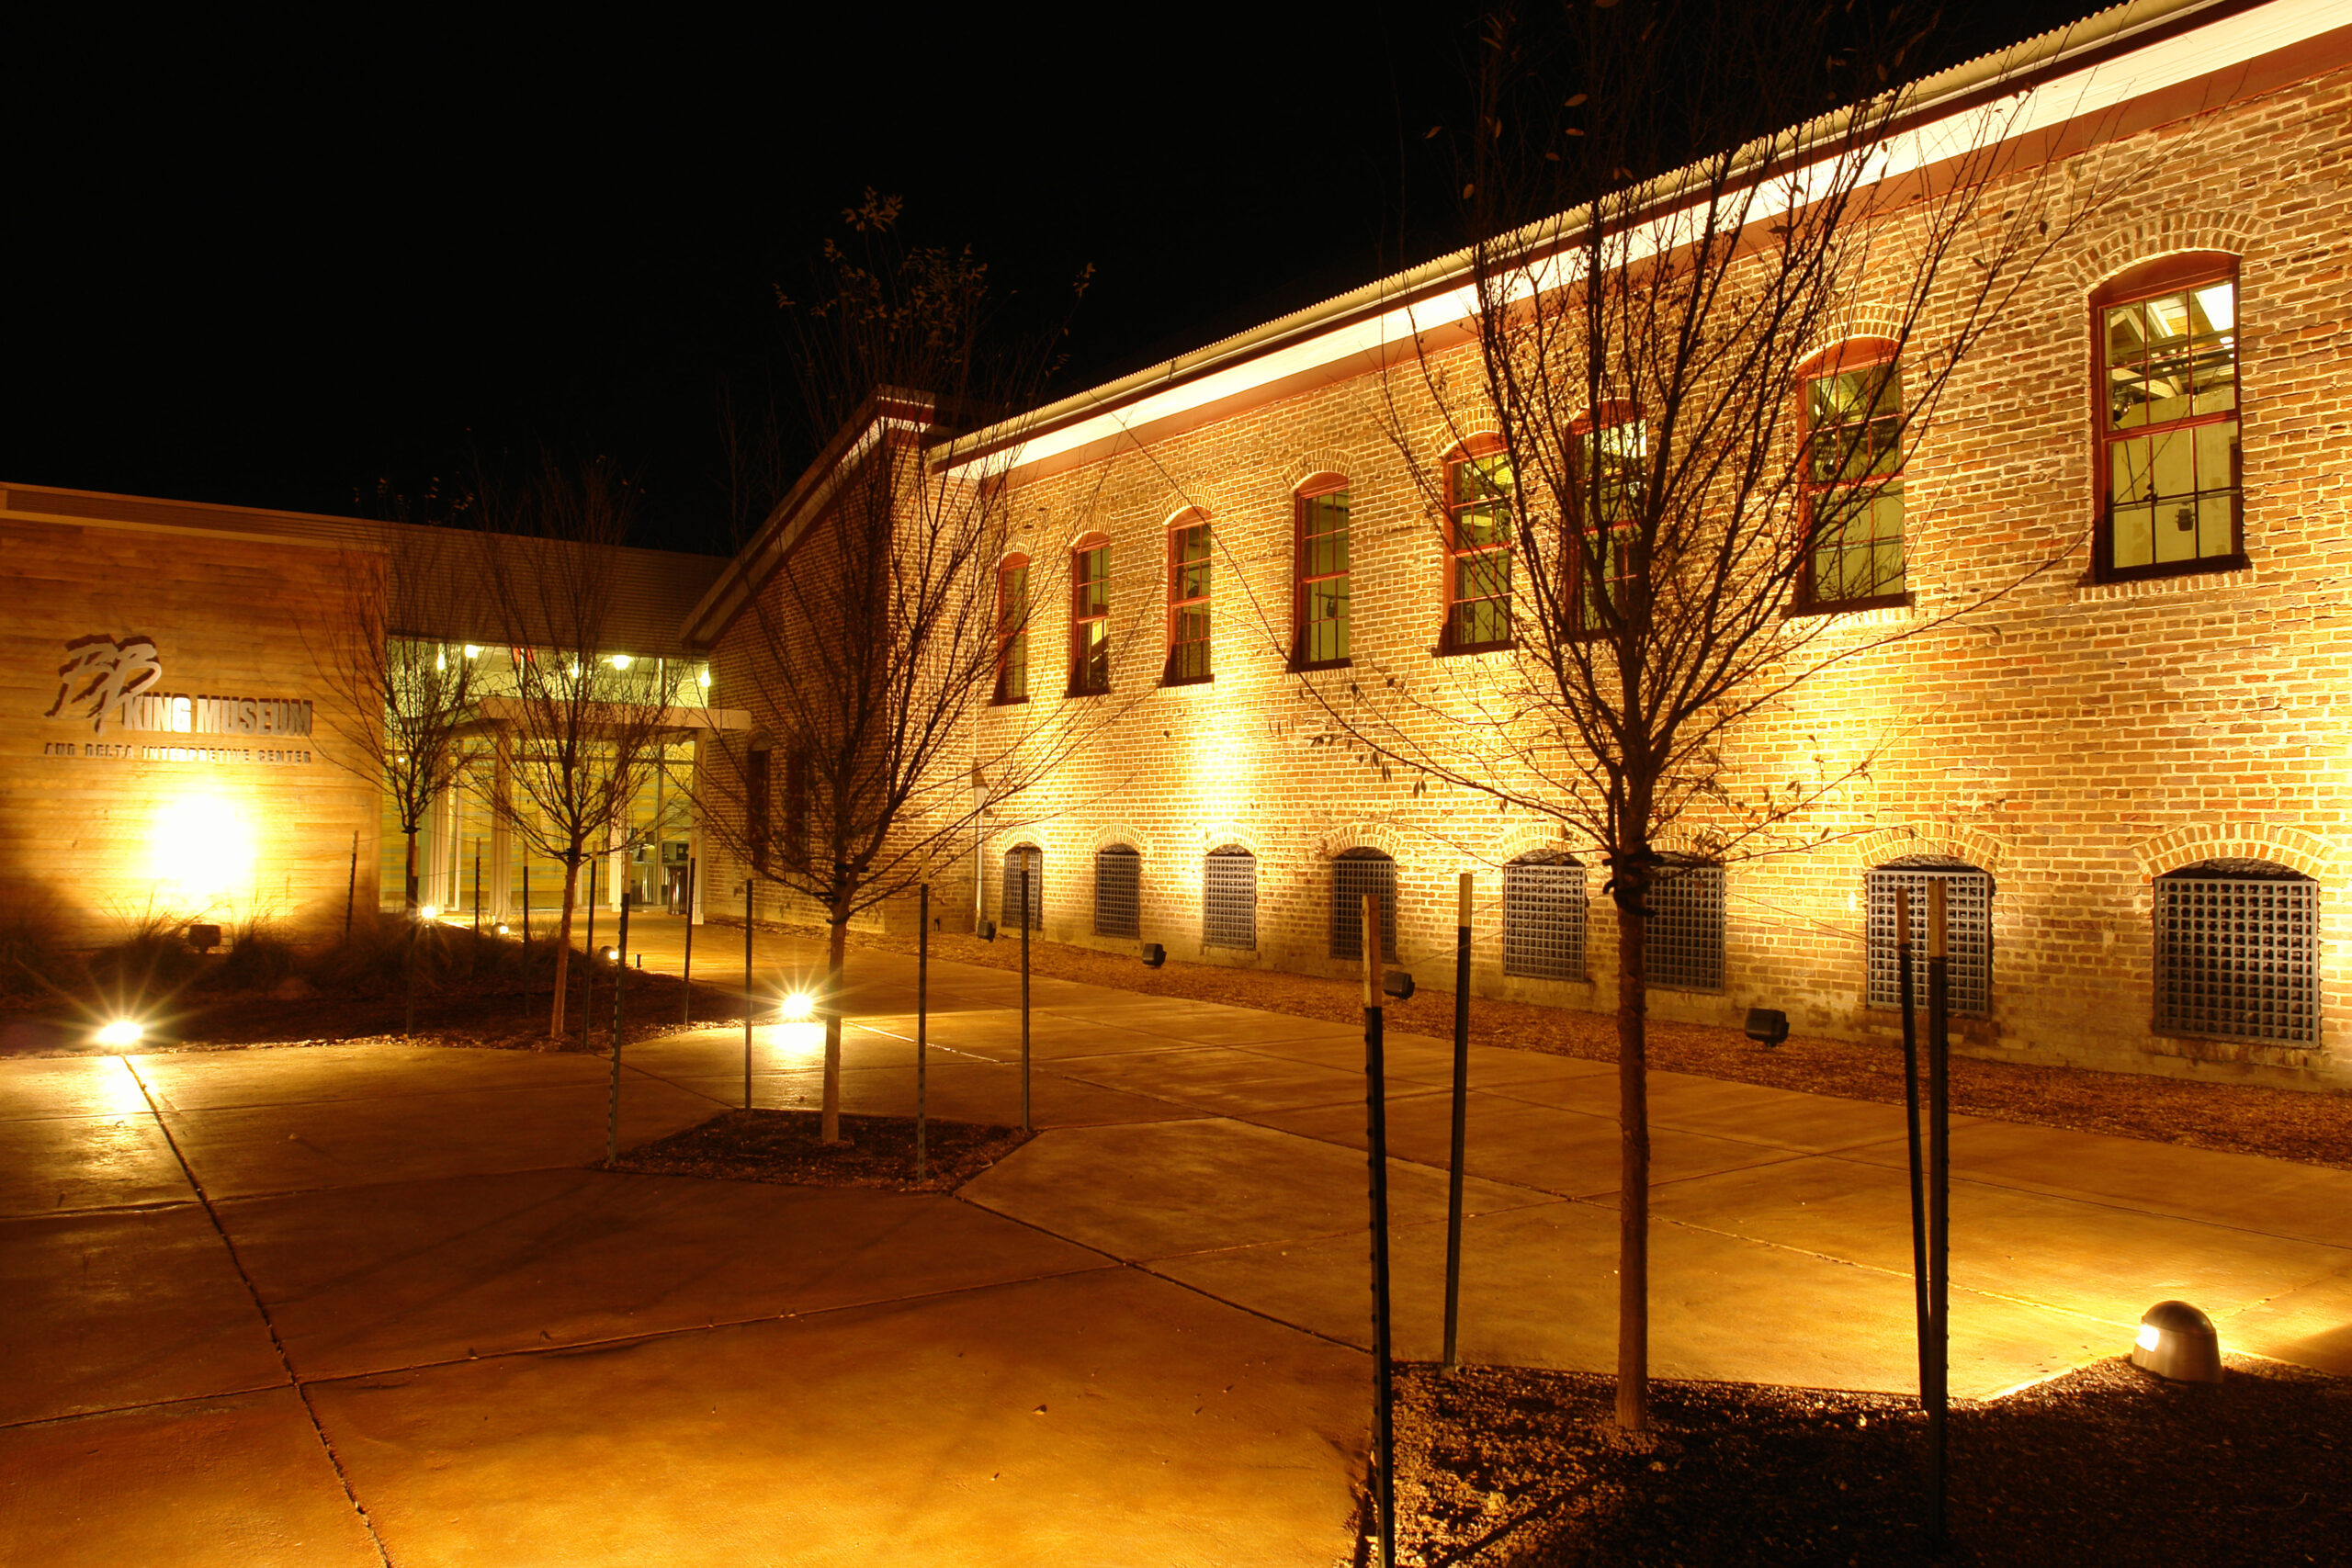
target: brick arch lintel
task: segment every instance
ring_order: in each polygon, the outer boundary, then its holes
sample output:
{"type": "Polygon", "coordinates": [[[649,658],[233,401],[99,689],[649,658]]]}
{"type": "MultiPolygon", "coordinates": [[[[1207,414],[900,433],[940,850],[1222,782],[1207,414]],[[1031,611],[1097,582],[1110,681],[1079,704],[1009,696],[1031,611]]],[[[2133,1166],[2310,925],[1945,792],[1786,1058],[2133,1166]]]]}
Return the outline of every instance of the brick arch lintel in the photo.
{"type": "Polygon", "coordinates": [[[1320,858],[1327,860],[1336,859],[1346,851],[1357,849],[1375,849],[1401,865],[1405,862],[1406,834],[1391,824],[1380,822],[1361,822],[1338,826],[1322,833],[1318,847],[1320,858]]]}
{"type": "Polygon", "coordinates": [[[1120,821],[1098,826],[1081,840],[1087,854],[1091,857],[1103,850],[1117,845],[1124,845],[1136,850],[1148,863],[1155,859],[1155,850],[1148,837],[1130,823],[1120,821]]]}
{"type": "Polygon", "coordinates": [[[2001,840],[1981,830],[1952,822],[1920,821],[1882,829],[1848,841],[1845,852],[1855,871],[1866,871],[1889,860],[1913,855],[1939,854],[1963,861],[1998,877],[2003,872],[2009,849],[2001,840]]]}
{"type": "Polygon", "coordinates": [[[1284,489],[1294,491],[1309,479],[1327,473],[1349,478],[1351,481],[1364,465],[1360,456],[1336,446],[1323,446],[1307,449],[1297,454],[1279,471],[1284,489]]]}
{"type": "Polygon", "coordinates": [[[1259,833],[1244,824],[1231,819],[1208,824],[1198,835],[1197,854],[1203,857],[1219,848],[1240,847],[1260,860],[1264,860],[1264,852],[1259,833]]]}
{"type": "MultiPolygon", "coordinates": [[[[1801,364],[1840,345],[1860,339],[1900,340],[1905,333],[1906,323],[1898,310],[1870,305],[1839,311],[1815,333],[1798,358],[1801,364]]],[[[1912,331],[1915,341],[1917,333],[1914,323],[1912,331]]]]}
{"type": "Polygon", "coordinates": [[[1597,852],[1581,840],[1565,836],[1561,825],[1555,822],[1540,821],[1515,825],[1498,833],[1493,840],[1492,853],[1494,863],[1498,866],[1523,854],[1543,851],[1565,851],[1588,865],[1598,863],[1597,852]]]}
{"type": "Polygon", "coordinates": [[[2216,858],[2245,858],[2268,861],[2318,880],[2332,880],[2336,874],[2335,857],[2324,839],[2301,829],[2244,820],[2186,824],[2133,846],[2132,852],[2143,882],[2188,864],[2216,858]]]}
{"type": "Polygon", "coordinates": [[[2205,209],[2165,214],[2129,223],[2089,243],[2064,259],[2061,265],[2086,298],[2108,279],[2131,267],[2165,255],[2194,251],[2222,251],[2245,258],[2255,244],[2256,223],[2247,213],[2234,209],[2205,209]]]}

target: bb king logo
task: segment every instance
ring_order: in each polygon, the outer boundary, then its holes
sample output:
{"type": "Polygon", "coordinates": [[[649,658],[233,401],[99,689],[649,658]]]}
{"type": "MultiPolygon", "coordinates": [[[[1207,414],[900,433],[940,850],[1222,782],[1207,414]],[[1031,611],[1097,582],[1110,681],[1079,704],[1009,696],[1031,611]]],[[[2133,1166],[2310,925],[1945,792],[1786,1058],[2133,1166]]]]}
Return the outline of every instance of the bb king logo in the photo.
{"type": "Polygon", "coordinates": [[[59,668],[60,691],[46,717],[90,720],[95,734],[106,735],[110,723],[124,731],[291,737],[311,734],[312,705],[304,700],[213,696],[158,692],[164,671],[153,638],[137,635],[118,638],[94,634],[66,643],[67,657],[59,668]]]}

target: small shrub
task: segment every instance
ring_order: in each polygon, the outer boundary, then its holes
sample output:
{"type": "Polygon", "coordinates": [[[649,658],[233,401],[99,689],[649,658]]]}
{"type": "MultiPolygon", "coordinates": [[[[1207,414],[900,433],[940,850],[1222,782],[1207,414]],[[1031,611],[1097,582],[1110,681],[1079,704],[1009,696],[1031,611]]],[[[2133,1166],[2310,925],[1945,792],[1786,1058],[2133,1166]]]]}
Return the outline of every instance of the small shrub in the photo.
{"type": "Polygon", "coordinates": [[[0,997],[16,998],[45,997],[75,990],[87,983],[87,975],[76,952],[58,940],[52,926],[36,918],[20,916],[0,925],[0,997]]]}
{"type": "Polygon", "coordinates": [[[300,955],[273,920],[256,918],[237,928],[227,953],[213,964],[205,984],[222,990],[251,991],[272,989],[297,972],[300,955]]]}

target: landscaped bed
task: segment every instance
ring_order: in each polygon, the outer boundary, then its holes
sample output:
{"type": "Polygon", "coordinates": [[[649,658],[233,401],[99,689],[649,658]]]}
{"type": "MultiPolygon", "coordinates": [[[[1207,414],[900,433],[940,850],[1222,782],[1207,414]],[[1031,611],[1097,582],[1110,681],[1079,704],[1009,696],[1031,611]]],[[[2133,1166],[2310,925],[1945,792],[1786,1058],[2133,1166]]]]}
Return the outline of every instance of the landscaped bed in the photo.
{"type": "Polygon", "coordinates": [[[902,1190],[951,1191],[1021,1146],[1031,1135],[1015,1127],[928,1118],[924,1122],[925,1177],[915,1179],[915,1120],[908,1117],[842,1113],[840,1118],[841,1142],[829,1145],[820,1141],[820,1113],[815,1110],[730,1110],[698,1125],[626,1152],[613,1168],[637,1172],[790,1184],[883,1188],[902,1190]]]}
{"type": "Polygon", "coordinates": [[[2066,1563],[2299,1564],[2352,1561],[2352,1498],[2342,1474],[2352,1450],[2352,1382],[2255,1358],[2230,1355],[2222,1385],[2166,1383],[2114,1359],[1991,1402],[1954,1401],[1950,1420],[1949,1549],[1928,1552],[1921,1492],[1927,1424],[1915,1398],[1739,1384],[1655,1382],[1653,1447],[1626,1444],[1613,1425],[1614,1381],[1600,1375],[1508,1369],[1405,1367],[1397,1382],[1399,1562],[1418,1565],[1657,1564],[1733,1565],[1955,1563],[2038,1568],[2066,1563]]]}

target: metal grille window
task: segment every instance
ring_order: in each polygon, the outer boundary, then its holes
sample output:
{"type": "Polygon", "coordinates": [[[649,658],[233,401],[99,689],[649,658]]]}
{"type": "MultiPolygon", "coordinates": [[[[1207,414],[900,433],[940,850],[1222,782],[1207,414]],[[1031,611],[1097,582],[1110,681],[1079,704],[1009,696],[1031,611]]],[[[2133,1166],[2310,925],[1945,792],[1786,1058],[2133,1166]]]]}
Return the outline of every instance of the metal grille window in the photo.
{"type": "Polygon", "coordinates": [[[1256,914],[1256,859],[1250,852],[1234,846],[1213,851],[1204,859],[1203,946],[1253,951],[1257,948],[1256,914]]]}
{"type": "Polygon", "coordinates": [[[1043,930],[1042,851],[1033,845],[1019,845],[1004,852],[1000,925],[1018,931],[1021,921],[1022,885],[1025,875],[1028,891],[1028,926],[1033,930],[1043,930]]]}
{"type": "Polygon", "coordinates": [[[1395,862],[1378,851],[1359,849],[1344,852],[1331,862],[1330,955],[1338,959],[1363,958],[1363,900],[1367,894],[1379,897],[1383,960],[1395,963],[1396,956],[1395,862]]]}
{"type": "Polygon", "coordinates": [[[1140,935],[1140,854],[1131,847],[1116,845],[1099,850],[1095,854],[1093,931],[1098,935],[1134,938],[1140,935]]]}
{"type": "Polygon", "coordinates": [[[1720,992],[1724,987],[1724,883],[1723,867],[1670,858],[1655,872],[1647,900],[1650,913],[1645,931],[1645,984],[1657,988],[1720,992]]]}
{"type": "Polygon", "coordinates": [[[2231,859],[2205,862],[2167,874],[2155,880],[2155,1030],[2157,1033],[2315,1044],[2320,1005],[2318,963],[2318,884],[2267,861],[2231,859]]]}
{"type": "Polygon", "coordinates": [[[1994,886],[1988,874],[1966,863],[1947,857],[1916,856],[1894,861],[1867,873],[1867,1004],[1872,1008],[1895,1009],[1901,998],[1896,947],[1895,889],[1910,890],[1914,926],[1914,1003],[1923,1008],[1927,1001],[1927,923],[1930,886],[1940,881],[1946,891],[1949,1006],[1954,1016],[1990,1017],[1992,959],[1990,908],[1994,886]]]}
{"type": "Polygon", "coordinates": [[[1574,858],[1559,852],[1541,852],[1519,857],[1504,866],[1503,945],[1505,975],[1559,980],[1586,979],[1587,903],[1585,868],[1574,858]]]}

